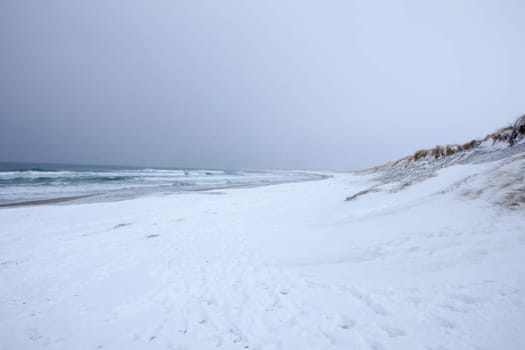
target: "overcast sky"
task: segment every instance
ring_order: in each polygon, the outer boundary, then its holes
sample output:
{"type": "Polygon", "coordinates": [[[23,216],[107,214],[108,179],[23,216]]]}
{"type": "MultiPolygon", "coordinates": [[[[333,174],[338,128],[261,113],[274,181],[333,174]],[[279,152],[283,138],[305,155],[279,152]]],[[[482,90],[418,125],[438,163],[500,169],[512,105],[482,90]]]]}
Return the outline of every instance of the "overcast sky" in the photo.
{"type": "Polygon", "coordinates": [[[421,148],[447,143],[462,143],[506,125],[525,112],[525,0],[461,1],[234,1],[26,0],[4,0],[0,4],[0,160],[102,164],[125,164],[220,168],[307,168],[356,169],[396,159],[421,148]]]}

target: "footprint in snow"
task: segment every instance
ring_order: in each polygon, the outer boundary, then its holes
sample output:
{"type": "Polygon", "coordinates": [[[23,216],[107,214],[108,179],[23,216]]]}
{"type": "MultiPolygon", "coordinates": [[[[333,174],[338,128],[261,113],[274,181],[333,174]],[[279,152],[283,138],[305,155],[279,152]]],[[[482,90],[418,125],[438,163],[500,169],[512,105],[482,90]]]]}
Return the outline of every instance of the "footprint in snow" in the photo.
{"type": "Polygon", "coordinates": [[[354,328],[356,325],[356,321],[355,321],[344,314],[339,315],[337,322],[338,326],[338,327],[344,330],[348,330],[354,328]]]}
{"type": "Polygon", "coordinates": [[[375,313],[378,315],[383,316],[388,316],[389,314],[382,304],[376,302],[368,295],[363,294],[356,290],[352,289],[347,289],[348,292],[355,298],[361,302],[369,308],[375,313]]]}
{"type": "Polygon", "coordinates": [[[371,350],[385,350],[385,347],[380,343],[375,340],[368,339],[370,340],[367,341],[368,348],[371,350]]]}
{"type": "Polygon", "coordinates": [[[476,298],[466,294],[450,294],[449,297],[465,304],[473,305],[479,302],[480,301],[476,298]]]}
{"type": "Polygon", "coordinates": [[[392,338],[404,336],[406,335],[406,332],[403,330],[399,328],[389,325],[381,325],[380,327],[382,331],[384,331],[388,336],[388,337],[392,338]]]}
{"type": "Polygon", "coordinates": [[[452,330],[456,328],[456,325],[451,321],[445,318],[439,317],[440,316],[435,316],[434,319],[435,322],[441,327],[447,330],[452,330]]]}
{"type": "Polygon", "coordinates": [[[132,224],[130,223],[121,223],[116,225],[112,228],[114,229],[118,229],[124,227],[129,226],[132,224]]]}

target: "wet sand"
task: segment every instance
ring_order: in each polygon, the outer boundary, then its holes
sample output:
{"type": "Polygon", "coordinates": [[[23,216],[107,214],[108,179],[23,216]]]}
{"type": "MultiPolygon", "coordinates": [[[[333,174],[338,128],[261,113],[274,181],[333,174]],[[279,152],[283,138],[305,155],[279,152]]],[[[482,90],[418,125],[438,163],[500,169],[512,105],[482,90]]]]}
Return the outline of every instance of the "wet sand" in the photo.
{"type": "Polygon", "coordinates": [[[89,195],[83,195],[64,197],[55,198],[38,200],[19,202],[12,203],[0,204],[0,208],[20,207],[23,206],[33,206],[40,205],[53,204],[71,201],[81,199],[93,197],[99,194],[91,194],[89,195]]]}

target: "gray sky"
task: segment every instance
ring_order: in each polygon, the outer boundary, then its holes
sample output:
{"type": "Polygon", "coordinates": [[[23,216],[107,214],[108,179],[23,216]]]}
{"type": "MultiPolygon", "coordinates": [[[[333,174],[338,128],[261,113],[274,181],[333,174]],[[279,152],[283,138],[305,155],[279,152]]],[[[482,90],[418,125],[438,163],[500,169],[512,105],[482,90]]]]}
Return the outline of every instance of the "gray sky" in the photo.
{"type": "Polygon", "coordinates": [[[280,1],[160,1],[100,0],[80,1],[62,0],[4,0],[0,4],[0,160],[105,164],[125,164],[228,168],[321,168],[356,169],[396,159],[421,148],[447,143],[464,142],[508,124],[525,111],[525,1],[280,1]]]}

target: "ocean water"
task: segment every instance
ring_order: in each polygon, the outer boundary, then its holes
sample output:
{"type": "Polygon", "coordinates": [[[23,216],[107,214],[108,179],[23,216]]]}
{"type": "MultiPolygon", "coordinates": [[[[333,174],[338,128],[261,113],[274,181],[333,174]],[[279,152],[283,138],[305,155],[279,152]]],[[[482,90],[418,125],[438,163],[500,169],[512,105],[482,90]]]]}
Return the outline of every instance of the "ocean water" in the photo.
{"type": "Polygon", "coordinates": [[[94,195],[117,198],[157,192],[164,193],[195,191],[233,187],[256,186],[289,182],[303,181],[321,179],[322,175],[298,171],[271,170],[265,171],[243,170],[174,169],[77,165],[55,164],[20,163],[0,163],[0,205],[38,200],[62,198],[71,196],[94,195]]]}

